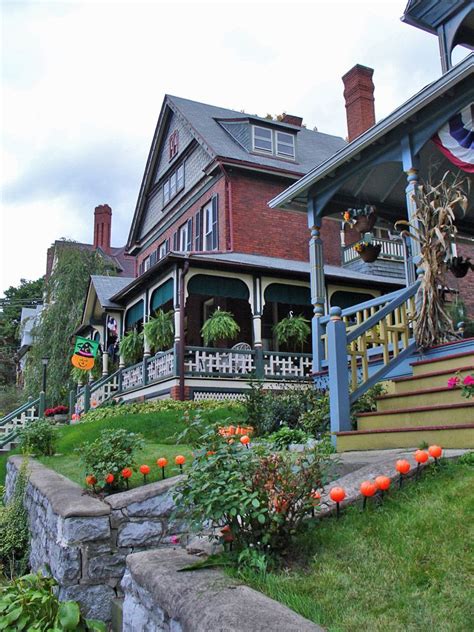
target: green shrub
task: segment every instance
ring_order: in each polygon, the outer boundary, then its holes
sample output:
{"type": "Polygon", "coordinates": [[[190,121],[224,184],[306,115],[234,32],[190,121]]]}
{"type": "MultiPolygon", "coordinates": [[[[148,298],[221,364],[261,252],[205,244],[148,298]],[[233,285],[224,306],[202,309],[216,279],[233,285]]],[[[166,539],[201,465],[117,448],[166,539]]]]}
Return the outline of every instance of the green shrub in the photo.
{"type": "Polygon", "coordinates": [[[268,436],[268,439],[276,450],[283,450],[288,448],[290,444],[305,444],[310,437],[305,431],[297,428],[291,428],[284,426],[277,431],[268,436]]]}
{"type": "Polygon", "coordinates": [[[101,406],[98,408],[90,411],[82,417],[82,421],[86,422],[122,416],[126,414],[149,413],[157,413],[171,411],[177,411],[183,413],[187,411],[213,411],[221,409],[240,411],[245,411],[242,403],[231,400],[179,401],[168,399],[170,400],[162,400],[143,402],[123,402],[108,406],[101,406]]]}
{"type": "Polygon", "coordinates": [[[470,451],[465,453],[459,457],[458,462],[462,464],[467,465],[474,466],[474,451],[470,451]]]}
{"type": "Polygon", "coordinates": [[[51,456],[55,454],[55,450],[57,439],[57,429],[46,419],[32,422],[23,429],[19,434],[20,447],[25,454],[51,456]]]}
{"type": "Polygon", "coordinates": [[[80,612],[78,604],[72,601],[59,602],[57,595],[56,583],[53,578],[38,573],[23,576],[0,588],[0,630],[42,632],[82,631],[87,632],[106,632],[106,626],[103,622],[83,618],[80,612]]]}
{"type": "Polygon", "coordinates": [[[12,385],[0,385],[0,418],[12,412],[26,402],[27,396],[22,389],[12,385]]]}
{"type": "Polygon", "coordinates": [[[23,573],[28,569],[29,535],[27,511],[24,506],[24,499],[28,476],[28,462],[25,458],[18,472],[13,492],[9,500],[5,505],[0,507],[0,562],[4,575],[11,579],[16,576],[23,573]]]}
{"type": "Polygon", "coordinates": [[[100,489],[106,486],[111,489],[116,489],[123,483],[120,473],[124,467],[133,468],[137,465],[134,458],[136,452],[144,447],[144,441],[141,435],[122,429],[104,429],[95,441],[83,444],[76,449],[85,468],[87,475],[93,475],[97,480],[97,485],[100,489]],[[111,473],[114,478],[112,482],[106,483],[105,478],[111,473]]]}
{"type": "Polygon", "coordinates": [[[312,407],[301,414],[298,420],[298,427],[314,437],[318,437],[329,429],[330,423],[330,416],[329,395],[329,391],[317,391],[318,395],[312,407]]]}
{"type": "Polygon", "coordinates": [[[299,389],[293,389],[289,388],[281,393],[277,394],[270,392],[266,394],[265,403],[265,411],[263,419],[263,427],[259,430],[263,433],[275,432],[282,426],[286,426],[292,428],[298,427],[300,418],[303,414],[315,410],[320,394],[311,386],[299,389]]]}
{"type": "Polygon", "coordinates": [[[380,382],[366,391],[351,407],[351,420],[354,427],[355,427],[357,414],[367,412],[371,412],[377,410],[377,405],[376,398],[386,392],[385,388],[380,382]]]}
{"type": "Polygon", "coordinates": [[[219,435],[216,428],[209,428],[202,436],[201,447],[193,453],[195,457],[188,471],[188,477],[176,488],[175,497],[179,512],[198,531],[211,527],[216,529],[229,528],[237,550],[250,546],[266,546],[270,552],[282,553],[288,546],[291,538],[301,527],[312,506],[310,495],[313,488],[321,488],[325,483],[327,456],[322,454],[317,447],[304,453],[281,452],[275,454],[266,444],[254,445],[248,450],[238,441],[233,441],[219,435]]]}
{"type": "Polygon", "coordinates": [[[249,424],[250,424],[254,427],[256,434],[261,434],[264,425],[267,397],[264,391],[263,380],[250,380],[249,383],[250,388],[245,393],[245,398],[243,404],[247,414],[249,424]]]}

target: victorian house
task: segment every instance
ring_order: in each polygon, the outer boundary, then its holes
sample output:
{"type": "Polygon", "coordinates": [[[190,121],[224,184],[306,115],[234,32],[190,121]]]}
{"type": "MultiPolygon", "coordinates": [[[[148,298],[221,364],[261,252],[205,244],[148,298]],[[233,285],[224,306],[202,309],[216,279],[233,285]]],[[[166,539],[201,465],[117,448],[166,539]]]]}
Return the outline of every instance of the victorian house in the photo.
{"type": "MultiPolygon", "coordinates": [[[[305,205],[270,209],[267,202],[323,161],[345,149],[347,142],[341,138],[306,129],[301,118],[285,114],[276,121],[172,96],[165,97],[148,157],[127,244],[127,253],[135,259],[135,278],[92,277],[83,316],[82,334],[99,335],[104,349],[110,348],[107,336],[109,318],[119,324],[120,336],[141,327],[159,310],[174,311],[175,342],[173,348],[152,357],[145,339],[144,361],[132,367],[121,365],[119,390],[122,398],[157,397],[201,398],[238,395],[247,387],[250,376],[258,376],[277,387],[282,379],[309,380],[312,372],[311,340],[302,349],[278,348],[273,327],[284,317],[301,314],[310,320],[313,314],[310,289],[309,234],[305,205]],[[218,308],[232,312],[241,330],[231,349],[204,348],[201,331],[204,321],[218,308]]],[[[324,265],[326,307],[335,304],[349,306],[404,286],[403,243],[386,223],[376,224],[376,236],[383,250],[376,264],[362,264],[352,246],[358,234],[342,224],[342,215],[325,218],[320,228],[326,242],[324,265]]],[[[353,85],[347,105],[348,119],[355,119],[359,130],[375,122],[373,84],[369,81],[370,100],[367,109],[367,70],[357,66],[343,79],[353,85]]],[[[105,356],[104,374],[108,371],[105,356]]]]}

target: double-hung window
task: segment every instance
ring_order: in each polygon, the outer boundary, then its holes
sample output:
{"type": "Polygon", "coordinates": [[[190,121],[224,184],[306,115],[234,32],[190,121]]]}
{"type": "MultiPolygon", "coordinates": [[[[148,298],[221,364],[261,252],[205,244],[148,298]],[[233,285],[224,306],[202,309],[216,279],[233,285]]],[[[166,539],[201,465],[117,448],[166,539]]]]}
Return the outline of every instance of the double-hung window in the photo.
{"type": "Polygon", "coordinates": [[[178,245],[179,251],[187,252],[192,250],[192,219],[189,219],[185,224],[180,227],[179,232],[179,240],[178,245]]]}
{"type": "Polygon", "coordinates": [[[209,251],[218,249],[218,199],[215,195],[210,202],[203,208],[203,236],[204,250],[209,251]]]}
{"type": "Polygon", "coordinates": [[[259,153],[263,153],[294,160],[295,158],[295,135],[277,130],[273,130],[267,127],[253,126],[253,150],[259,153]]]}
{"type": "Polygon", "coordinates": [[[163,204],[165,205],[179,192],[184,188],[185,181],[184,174],[184,164],[182,164],[176,171],[172,173],[168,179],[164,181],[163,186],[163,204]]]}
{"type": "Polygon", "coordinates": [[[161,259],[168,253],[169,249],[169,240],[165,241],[159,245],[158,252],[158,258],[161,259]]]}

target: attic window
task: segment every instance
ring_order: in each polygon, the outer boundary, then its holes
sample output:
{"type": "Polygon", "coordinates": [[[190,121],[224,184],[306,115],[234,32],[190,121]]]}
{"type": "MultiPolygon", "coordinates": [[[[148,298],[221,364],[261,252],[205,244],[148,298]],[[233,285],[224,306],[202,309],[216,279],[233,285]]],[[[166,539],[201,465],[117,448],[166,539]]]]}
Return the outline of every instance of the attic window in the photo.
{"type": "Polygon", "coordinates": [[[295,135],[288,133],[271,129],[265,127],[253,126],[253,150],[259,153],[265,153],[289,159],[295,159],[295,135]]]}
{"type": "Polygon", "coordinates": [[[179,145],[179,132],[180,131],[176,130],[170,135],[169,142],[169,158],[170,162],[178,153],[179,145]]]}

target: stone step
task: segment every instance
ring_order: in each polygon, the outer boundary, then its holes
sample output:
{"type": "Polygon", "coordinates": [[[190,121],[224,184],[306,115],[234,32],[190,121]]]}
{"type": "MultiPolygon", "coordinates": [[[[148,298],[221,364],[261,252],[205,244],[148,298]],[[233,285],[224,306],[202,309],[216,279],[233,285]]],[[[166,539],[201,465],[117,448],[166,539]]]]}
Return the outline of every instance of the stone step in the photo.
{"type": "Polygon", "coordinates": [[[418,376],[411,376],[395,378],[392,381],[394,394],[400,394],[407,393],[427,388],[433,388],[446,386],[449,378],[454,376],[458,371],[461,379],[470,374],[474,374],[474,364],[459,367],[456,372],[451,369],[438,370],[418,376]]]}
{"type": "Polygon", "coordinates": [[[416,376],[420,376],[434,371],[451,370],[454,372],[461,366],[471,365],[474,364],[474,351],[467,351],[448,355],[448,356],[417,361],[412,363],[413,375],[416,376]]]}
{"type": "Polygon", "coordinates": [[[474,422],[474,402],[466,400],[461,403],[432,406],[424,406],[408,408],[403,408],[381,412],[371,412],[358,415],[357,420],[357,430],[368,430],[428,426],[446,426],[470,423],[474,422]]]}
{"type": "Polygon", "coordinates": [[[353,431],[336,433],[337,439],[337,448],[338,452],[365,450],[374,450],[396,448],[410,448],[414,449],[424,444],[436,444],[446,448],[474,448],[474,423],[466,423],[447,426],[426,426],[353,431]]]}
{"type": "Polygon", "coordinates": [[[390,394],[377,397],[377,411],[382,412],[407,408],[415,408],[425,406],[433,406],[464,403],[466,399],[462,397],[460,388],[453,389],[446,386],[441,387],[420,389],[411,392],[390,394]]]}

